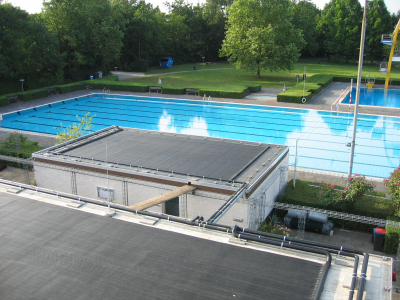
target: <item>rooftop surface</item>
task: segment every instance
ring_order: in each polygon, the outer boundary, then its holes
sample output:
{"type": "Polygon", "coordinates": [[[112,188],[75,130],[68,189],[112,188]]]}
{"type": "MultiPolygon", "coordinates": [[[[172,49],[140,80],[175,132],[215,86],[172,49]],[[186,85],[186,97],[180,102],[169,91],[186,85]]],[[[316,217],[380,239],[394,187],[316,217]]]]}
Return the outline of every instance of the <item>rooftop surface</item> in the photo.
{"type": "Polygon", "coordinates": [[[212,139],[192,136],[165,134],[158,132],[126,129],[63,152],[61,154],[78,157],[128,165],[143,166],[144,168],[177,173],[224,180],[236,180],[239,174],[244,170],[258,157],[268,150],[271,146],[267,144],[249,143],[241,143],[225,139],[212,139]]]}
{"type": "Polygon", "coordinates": [[[122,172],[136,171],[145,174],[142,170],[149,170],[153,173],[180,176],[185,178],[194,177],[200,180],[211,180],[217,182],[252,182],[261,176],[265,170],[274,165],[287,151],[287,146],[269,144],[190,135],[117,127],[110,127],[103,131],[99,131],[81,138],[68,144],[61,144],[32,154],[35,159],[40,158],[57,163],[70,163],[76,166],[83,164],[97,168],[104,168],[112,166],[113,170],[117,169],[122,172]]]}
{"type": "Polygon", "coordinates": [[[304,260],[217,242],[96,215],[76,210],[36,201],[1,192],[0,211],[0,225],[2,229],[2,245],[0,249],[0,267],[3,278],[0,282],[0,299],[7,299],[233,299],[263,299],[267,294],[270,299],[311,299],[319,278],[322,264],[308,260],[304,260]]]}

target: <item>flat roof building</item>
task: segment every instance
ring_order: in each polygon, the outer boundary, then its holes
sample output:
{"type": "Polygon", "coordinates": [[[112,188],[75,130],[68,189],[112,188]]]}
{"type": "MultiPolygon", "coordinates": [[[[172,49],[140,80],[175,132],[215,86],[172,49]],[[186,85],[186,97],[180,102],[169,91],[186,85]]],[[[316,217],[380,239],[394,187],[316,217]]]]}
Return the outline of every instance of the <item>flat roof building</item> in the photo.
{"type": "Polygon", "coordinates": [[[144,201],[158,197],[164,198],[155,205],[144,209],[191,219],[199,215],[212,222],[221,221],[226,224],[240,223],[255,230],[272,209],[272,204],[286,184],[288,175],[288,146],[170,133],[117,127],[113,126],[102,130],[46,149],[33,154],[36,183],[41,187],[106,201],[111,200],[118,204],[132,207],[144,201]],[[187,187],[172,193],[174,197],[165,194],[185,186],[187,187]]]}
{"type": "MultiPolygon", "coordinates": [[[[356,277],[362,277],[362,269],[366,261],[362,255],[356,255],[360,260],[338,253],[315,253],[311,246],[302,245],[300,250],[237,238],[228,227],[218,230],[183,221],[152,218],[152,223],[147,216],[118,209],[112,218],[104,217],[107,207],[87,203],[77,208],[70,208],[71,199],[61,196],[49,195],[39,188],[23,186],[23,189],[13,190],[4,180],[0,180],[1,215],[0,222],[2,242],[0,249],[0,260],[2,279],[0,283],[0,299],[200,299],[318,299],[317,292],[321,292],[319,299],[349,299],[354,264],[358,266],[356,277]]],[[[370,255],[366,272],[365,288],[362,299],[369,300],[391,300],[391,259],[380,256],[370,255]]],[[[356,285],[353,300],[358,296],[358,285],[356,285]]]]}

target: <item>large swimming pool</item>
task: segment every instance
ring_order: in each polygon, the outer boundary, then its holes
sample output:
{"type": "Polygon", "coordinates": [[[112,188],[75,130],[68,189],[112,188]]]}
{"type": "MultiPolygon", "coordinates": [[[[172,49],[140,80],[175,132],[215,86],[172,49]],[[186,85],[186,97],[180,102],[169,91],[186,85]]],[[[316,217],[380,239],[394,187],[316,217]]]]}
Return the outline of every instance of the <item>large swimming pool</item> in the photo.
{"type": "MultiPolygon", "coordinates": [[[[387,107],[400,108],[400,90],[395,90],[367,88],[360,88],[360,100],[359,104],[362,105],[376,106],[383,107],[387,107]]],[[[351,104],[355,104],[356,92],[356,88],[352,88],[352,94],[351,98],[352,98],[351,104]]],[[[341,103],[348,104],[350,99],[350,93],[348,93],[341,103]]]]}
{"type": "MultiPolygon", "coordinates": [[[[350,149],[345,144],[351,142],[353,115],[346,113],[333,113],[325,111],[307,110],[211,102],[206,104],[199,101],[134,96],[110,95],[105,100],[101,94],[92,94],[87,96],[29,109],[5,115],[0,127],[44,133],[56,134],[61,122],[65,127],[77,121],[76,115],[82,116],[88,112],[93,115],[94,131],[113,125],[151,130],[235,139],[286,145],[290,146],[290,164],[294,165],[295,141],[298,140],[298,167],[343,173],[347,174],[350,149]]],[[[400,118],[359,114],[353,172],[369,176],[385,178],[399,165],[400,143],[400,118]]]]}

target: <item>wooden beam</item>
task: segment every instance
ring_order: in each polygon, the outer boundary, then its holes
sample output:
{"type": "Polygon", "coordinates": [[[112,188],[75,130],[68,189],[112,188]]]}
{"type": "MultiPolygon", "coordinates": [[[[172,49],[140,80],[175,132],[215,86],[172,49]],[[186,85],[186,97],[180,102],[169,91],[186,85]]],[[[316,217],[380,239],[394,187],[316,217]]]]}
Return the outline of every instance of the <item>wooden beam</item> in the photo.
{"type": "Polygon", "coordinates": [[[148,208],[152,207],[156,205],[170,200],[192,191],[197,188],[195,187],[190,185],[186,185],[173,190],[166,193],[150,199],[141,202],[130,206],[128,208],[142,211],[148,208]]]}

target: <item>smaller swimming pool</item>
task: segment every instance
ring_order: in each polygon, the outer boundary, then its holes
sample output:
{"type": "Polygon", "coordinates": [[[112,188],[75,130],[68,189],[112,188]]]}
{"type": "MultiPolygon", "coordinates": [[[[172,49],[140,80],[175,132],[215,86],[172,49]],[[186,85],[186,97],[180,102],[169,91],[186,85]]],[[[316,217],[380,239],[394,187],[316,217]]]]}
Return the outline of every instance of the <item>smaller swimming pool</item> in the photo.
{"type": "MultiPolygon", "coordinates": [[[[389,107],[400,108],[400,90],[376,89],[360,88],[360,100],[359,105],[365,105],[383,107],[389,107]]],[[[356,88],[352,88],[351,104],[355,104],[356,94],[356,88]]],[[[348,93],[341,103],[344,104],[349,104],[350,97],[350,93],[348,93]]]]}

